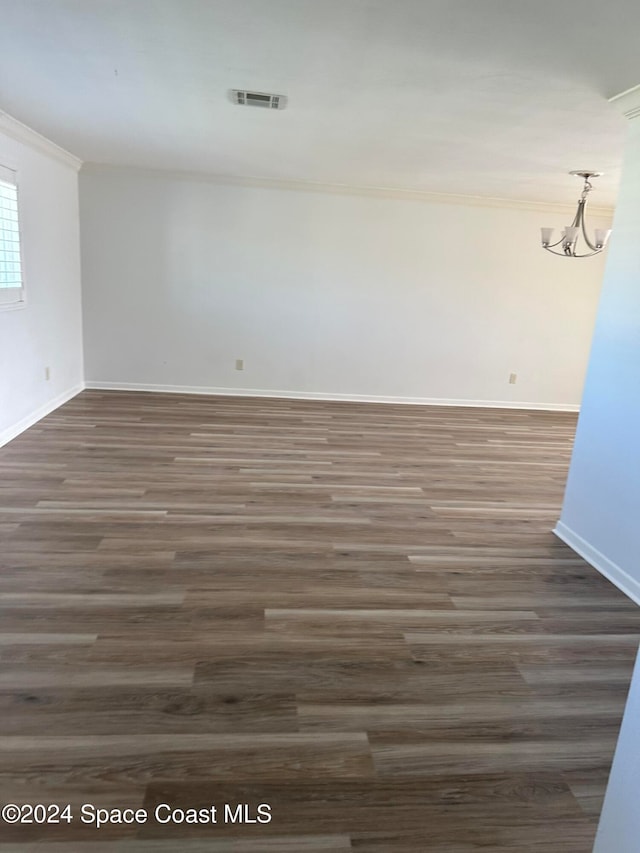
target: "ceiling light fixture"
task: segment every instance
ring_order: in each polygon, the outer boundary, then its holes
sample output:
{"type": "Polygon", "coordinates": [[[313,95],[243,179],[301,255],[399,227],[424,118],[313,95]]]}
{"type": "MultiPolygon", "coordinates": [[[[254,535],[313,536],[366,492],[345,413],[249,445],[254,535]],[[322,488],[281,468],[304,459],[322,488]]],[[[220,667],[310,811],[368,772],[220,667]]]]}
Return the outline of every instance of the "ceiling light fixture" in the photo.
{"type": "Polygon", "coordinates": [[[584,216],[588,195],[593,188],[590,179],[600,176],[601,172],[582,170],[575,170],[568,174],[584,178],[584,186],[578,204],[577,210],[572,223],[563,230],[560,238],[557,242],[552,243],[553,228],[541,228],[541,237],[542,247],[557,256],[578,258],[583,257],[590,257],[603,251],[611,234],[611,230],[603,229],[595,229],[595,237],[593,243],[589,238],[586,231],[584,216]],[[580,231],[588,247],[591,251],[579,254],[576,250],[580,231]],[[561,246],[561,251],[554,251],[556,246],[561,246]]]}

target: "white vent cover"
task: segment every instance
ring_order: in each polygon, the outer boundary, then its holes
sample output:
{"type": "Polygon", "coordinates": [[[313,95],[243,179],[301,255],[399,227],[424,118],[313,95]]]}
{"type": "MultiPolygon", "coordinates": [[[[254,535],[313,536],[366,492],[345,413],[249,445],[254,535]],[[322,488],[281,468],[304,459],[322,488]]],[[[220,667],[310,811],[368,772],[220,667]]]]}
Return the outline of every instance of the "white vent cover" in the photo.
{"type": "Polygon", "coordinates": [[[287,100],[285,96],[269,93],[232,89],[230,94],[233,102],[240,105],[251,106],[272,109],[282,109],[285,107],[287,100]]]}

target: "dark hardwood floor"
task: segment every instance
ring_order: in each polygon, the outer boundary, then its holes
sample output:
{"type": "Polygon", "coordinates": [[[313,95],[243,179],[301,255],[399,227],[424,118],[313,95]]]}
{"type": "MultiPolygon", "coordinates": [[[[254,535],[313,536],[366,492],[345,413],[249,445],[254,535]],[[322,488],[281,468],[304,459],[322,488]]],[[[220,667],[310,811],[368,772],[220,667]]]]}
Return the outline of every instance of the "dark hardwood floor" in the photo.
{"type": "Polygon", "coordinates": [[[86,391],[0,450],[0,798],[3,803],[71,805],[72,823],[13,825],[0,821],[0,853],[152,853],[321,853],[352,850],[362,853],[589,853],[640,636],[640,610],[550,533],[560,509],[576,416],[564,413],[419,407],[86,391]],[[145,808],[146,823],[94,825],[80,821],[82,803],[104,808],[145,808]],[[159,803],[182,810],[218,808],[216,823],[159,823],[153,813],[159,803]],[[269,824],[225,821],[225,805],[247,804],[246,816],[255,820],[259,803],[271,806],[269,824]]]}

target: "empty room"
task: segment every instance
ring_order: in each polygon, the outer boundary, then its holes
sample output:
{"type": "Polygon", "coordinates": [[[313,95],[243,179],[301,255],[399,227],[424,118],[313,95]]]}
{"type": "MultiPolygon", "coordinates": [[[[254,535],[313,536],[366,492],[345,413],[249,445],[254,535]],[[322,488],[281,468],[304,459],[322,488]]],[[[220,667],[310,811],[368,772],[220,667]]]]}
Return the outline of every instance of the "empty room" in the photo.
{"type": "Polygon", "coordinates": [[[0,0],[0,853],[640,853],[640,667],[633,673],[640,639],[640,64],[640,5],[627,0],[527,4],[492,0],[0,0]]]}

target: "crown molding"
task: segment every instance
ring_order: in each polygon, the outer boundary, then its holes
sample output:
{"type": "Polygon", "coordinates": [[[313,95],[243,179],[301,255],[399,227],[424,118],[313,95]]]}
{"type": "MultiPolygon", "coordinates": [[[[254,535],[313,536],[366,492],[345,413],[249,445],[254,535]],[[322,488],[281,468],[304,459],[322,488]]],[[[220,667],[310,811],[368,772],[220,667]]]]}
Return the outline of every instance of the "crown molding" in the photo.
{"type": "Polygon", "coordinates": [[[82,167],[82,161],[74,155],[59,146],[50,140],[8,114],[0,110],[0,132],[17,141],[23,143],[77,171],[82,167]]]}
{"type": "Polygon", "coordinates": [[[640,84],[626,90],[609,98],[609,103],[613,104],[618,110],[630,120],[640,117],[640,84]]]}
{"type": "MultiPolygon", "coordinates": [[[[287,180],[248,176],[226,175],[203,172],[159,169],[90,162],[83,162],[82,173],[136,173],[143,175],[212,184],[304,192],[314,192],[327,194],[397,199],[426,203],[509,209],[554,213],[575,213],[575,204],[552,203],[494,197],[442,193],[386,187],[344,185],[297,180],[287,180]]],[[[589,204],[589,214],[609,218],[613,217],[613,208],[596,206],[589,204]]]]}

